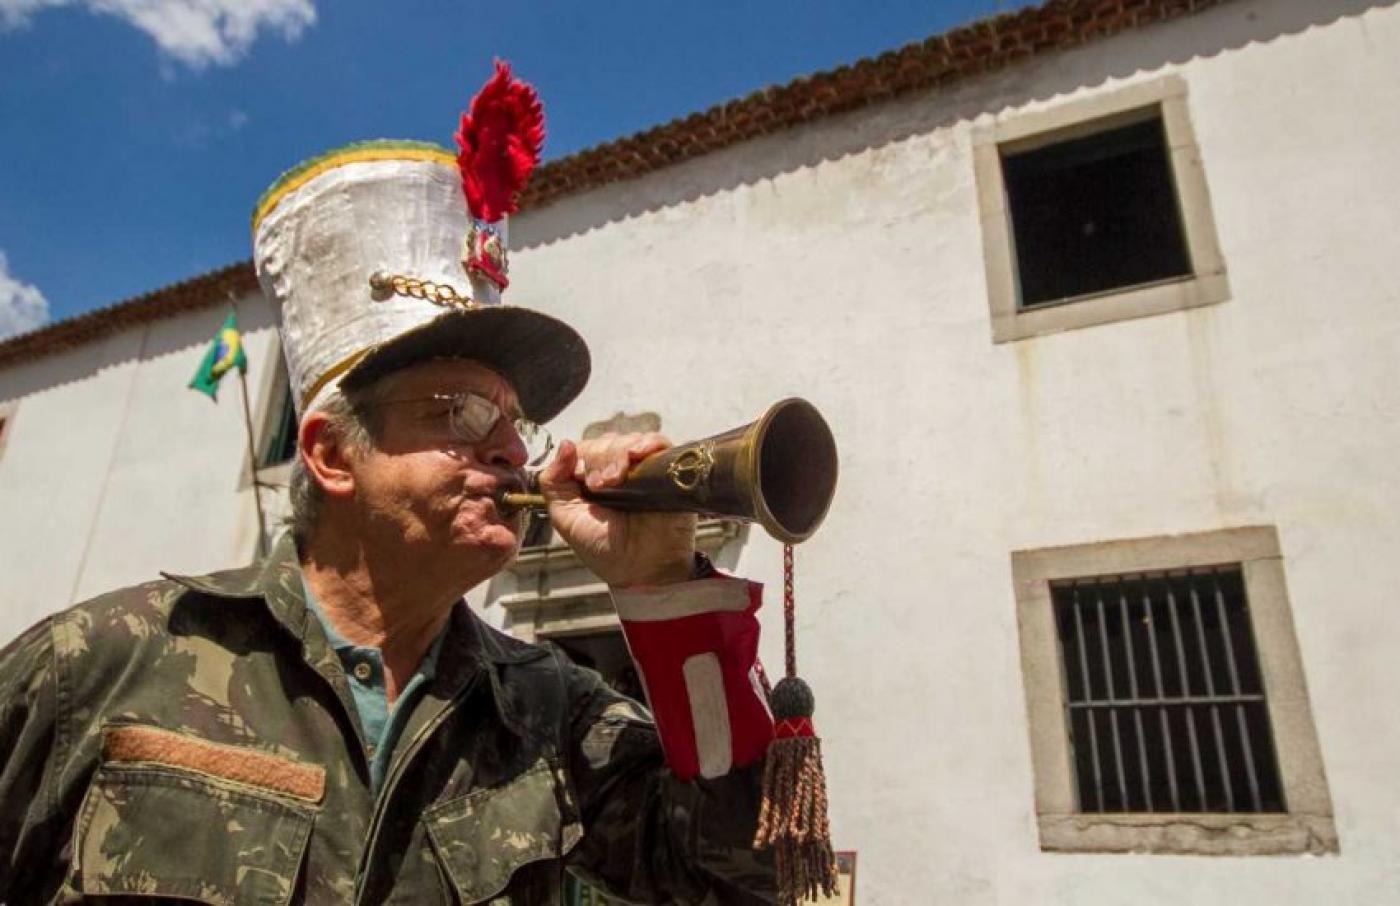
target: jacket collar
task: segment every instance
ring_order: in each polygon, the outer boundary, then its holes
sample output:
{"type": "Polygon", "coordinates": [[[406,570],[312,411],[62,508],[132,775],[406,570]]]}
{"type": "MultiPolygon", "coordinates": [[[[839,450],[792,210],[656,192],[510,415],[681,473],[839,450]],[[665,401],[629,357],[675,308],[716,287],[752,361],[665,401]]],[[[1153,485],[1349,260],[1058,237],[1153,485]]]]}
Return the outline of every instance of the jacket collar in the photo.
{"type": "MultiPolygon", "coordinates": [[[[321,625],[307,606],[298,554],[290,533],[282,534],[265,560],[241,568],[197,576],[162,573],[166,578],[199,593],[222,599],[262,599],[276,620],[302,644],[304,659],[331,681],[346,702],[353,700],[337,657],[321,625]]],[[[440,653],[437,680],[440,688],[455,690],[466,684],[478,665],[491,665],[491,686],[497,710],[508,724],[515,724],[513,701],[519,697],[511,692],[516,673],[502,668],[549,657],[547,650],[512,638],[487,626],[464,602],[457,603],[440,653]]]]}
{"type": "Polygon", "coordinates": [[[359,723],[352,692],[339,660],[319,620],[307,607],[296,546],[290,533],[285,533],[276,541],[267,558],[245,567],[198,576],[187,576],[161,572],[167,579],[199,593],[224,600],[261,600],[278,623],[300,643],[303,659],[330,684],[358,729],[359,723]]]}
{"type": "Polygon", "coordinates": [[[275,600],[286,602],[286,592],[294,592],[295,599],[305,606],[300,589],[299,565],[295,544],[288,532],[278,538],[268,556],[261,561],[256,561],[248,566],[209,574],[192,576],[162,572],[163,577],[198,592],[222,598],[265,598],[271,606],[275,600]]]}
{"type": "MultiPolygon", "coordinates": [[[[263,599],[278,621],[300,639],[304,640],[310,614],[305,600],[298,554],[290,533],[284,533],[275,543],[267,558],[245,567],[202,575],[192,576],[161,572],[162,576],[185,587],[211,596],[228,599],[263,599]]],[[[464,612],[467,619],[453,618],[454,634],[465,634],[473,654],[496,664],[517,664],[547,656],[542,649],[511,638],[491,629],[464,605],[457,609],[464,612]]]]}

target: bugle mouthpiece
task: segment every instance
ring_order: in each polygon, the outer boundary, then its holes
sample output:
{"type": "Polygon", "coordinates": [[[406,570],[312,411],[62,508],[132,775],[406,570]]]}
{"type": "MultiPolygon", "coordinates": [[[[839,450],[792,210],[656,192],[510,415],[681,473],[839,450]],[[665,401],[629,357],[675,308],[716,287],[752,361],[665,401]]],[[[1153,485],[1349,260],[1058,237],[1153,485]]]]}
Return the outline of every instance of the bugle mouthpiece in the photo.
{"type": "Polygon", "coordinates": [[[546,508],[546,501],[543,495],[519,491],[505,491],[498,494],[496,498],[498,504],[502,509],[513,511],[521,509],[538,508],[546,508]]]}

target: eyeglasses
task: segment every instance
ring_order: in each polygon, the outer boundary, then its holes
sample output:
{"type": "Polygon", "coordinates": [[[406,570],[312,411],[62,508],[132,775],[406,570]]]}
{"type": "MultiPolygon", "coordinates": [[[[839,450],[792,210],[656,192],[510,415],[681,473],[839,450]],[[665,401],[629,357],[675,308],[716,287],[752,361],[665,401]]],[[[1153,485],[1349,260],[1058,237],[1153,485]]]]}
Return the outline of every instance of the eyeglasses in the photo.
{"type": "MultiPolygon", "coordinates": [[[[456,441],[468,444],[480,443],[490,435],[505,414],[491,399],[472,392],[465,391],[452,394],[439,394],[416,398],[378,401],[375,405],[390,405],[433,402],[446,404],[445,416],[449,435],[456,441]]],[[[529,467],[540,465],[553,449],[552,436],[547,429],[523,417],[516,416],[510,420],[515,431],[526,447],[529,467]]]]}

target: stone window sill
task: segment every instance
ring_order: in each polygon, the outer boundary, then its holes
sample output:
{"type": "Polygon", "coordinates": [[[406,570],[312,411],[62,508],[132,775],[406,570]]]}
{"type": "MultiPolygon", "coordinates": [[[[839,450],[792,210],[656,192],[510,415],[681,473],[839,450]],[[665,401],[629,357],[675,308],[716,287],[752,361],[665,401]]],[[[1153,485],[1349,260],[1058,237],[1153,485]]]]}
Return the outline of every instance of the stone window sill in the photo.
{"type": "Polygon", "coordinates": [[[1042,851],[1068,853],[1129,853],[1238,856],[1253,855],[1322,855],[1339,853],[1339,843],[1333,819],[1329,816],[1294,814],[1049,814],[1038,817],[1042,851]]]}

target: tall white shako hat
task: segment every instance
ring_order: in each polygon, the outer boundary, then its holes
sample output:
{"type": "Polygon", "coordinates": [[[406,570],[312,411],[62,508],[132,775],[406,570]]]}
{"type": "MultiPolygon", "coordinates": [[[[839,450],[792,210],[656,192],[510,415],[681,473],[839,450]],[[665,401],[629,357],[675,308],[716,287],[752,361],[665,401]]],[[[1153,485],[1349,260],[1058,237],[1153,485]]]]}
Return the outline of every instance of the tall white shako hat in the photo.
{"type": "Polygon", "coordinates": [[[347,146],[301,164],[278,179],[260,199],[253,217],[254,262],[264,294],[276,302],[295,409],[301,416],[321,405],[338,387],[351,391],[408,364],[438,358],[474,359],[495,369],[513,384],[526,417],[541,424],[556,415],[581,392],[590,372],[590,354],[580,334],[556,318],[500,300],[508,284],[507,219],[539,157],[544,134],[542,109],[533,87],[511,77],[508,65],[497,60],[495,73],[461,116],[456,153],[426,142],[372,141],[347,146]]]}

